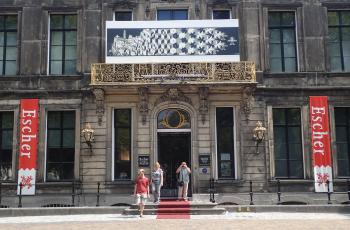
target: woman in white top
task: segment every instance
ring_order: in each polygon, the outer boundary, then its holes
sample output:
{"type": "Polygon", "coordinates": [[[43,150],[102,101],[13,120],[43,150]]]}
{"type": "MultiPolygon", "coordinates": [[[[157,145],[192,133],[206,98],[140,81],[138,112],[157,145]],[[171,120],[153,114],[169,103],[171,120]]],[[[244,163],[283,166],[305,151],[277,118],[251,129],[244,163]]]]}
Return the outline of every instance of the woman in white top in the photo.
{"type": "Polygon", "coordinates": [[[151,174],[152,192],[154,196],[154,203],[156,203],[158,204],[160,200],[160,190],[163,185],[163,171],[160,167],[160,165],[157,161],[154,166],[154,168],[151,174]]]}

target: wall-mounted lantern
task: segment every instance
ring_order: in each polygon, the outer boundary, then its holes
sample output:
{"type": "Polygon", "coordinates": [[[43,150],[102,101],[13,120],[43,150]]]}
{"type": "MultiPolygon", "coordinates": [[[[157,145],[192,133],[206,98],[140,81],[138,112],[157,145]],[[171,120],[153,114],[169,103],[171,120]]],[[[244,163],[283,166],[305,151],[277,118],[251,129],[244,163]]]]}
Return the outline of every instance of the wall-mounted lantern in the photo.
{"type": "Polygon", "coordinates": [[[259,151],[258,147],[261,142],[265,139],[265,136],[266,128],[262,126],[262,122],[260,121],[259,121],[255,124],[257,125],[253,130],[253,137],[256,142],[256,152],[258,155],[259,151]]]}
{"type": "Polygon", "coordinates": [[[90,124],[88,122],[85,127],[81,132],[81,134],[83,137],[91,152],[92,152],[92,142],[94,142],[94,130],[92,129],[90,124]]]}

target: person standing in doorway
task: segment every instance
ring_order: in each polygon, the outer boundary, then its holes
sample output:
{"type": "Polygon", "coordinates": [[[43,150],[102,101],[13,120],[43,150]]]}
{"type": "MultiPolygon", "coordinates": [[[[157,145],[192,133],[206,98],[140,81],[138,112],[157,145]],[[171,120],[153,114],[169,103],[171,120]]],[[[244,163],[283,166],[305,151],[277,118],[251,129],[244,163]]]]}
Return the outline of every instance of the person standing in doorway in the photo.
{"type": "Polygon", "coordinates": [[[139,174],[135,181],[134,194],[136,197],[136,203],[139,205],[140,217],[142,217],[146,201],[149,196],[149,180],[144,174],[144,169],[140,169],[139,172],[139,174]]]}
{"type": "Polygon", "coordinates": [[[178,175],[178,198],[179,200],[182,199],[186,201],[188,200],[187,195],[188,190],[188,186],[190,178],[189,176],[191,172],[191,169],[187,166],[186,162],[182,162],[180,166],[177,168],[176,172],[178,175]]]}
{"type": "Polygon", "coordinates": [[[160,200],[160,190],[163,185],[163,171],[160,167],[160,165],[157,161],[154,166],[154,170],[152,172],[151,176],[152,192],[154,196],[154,203],[158,204],[160,200]]]}

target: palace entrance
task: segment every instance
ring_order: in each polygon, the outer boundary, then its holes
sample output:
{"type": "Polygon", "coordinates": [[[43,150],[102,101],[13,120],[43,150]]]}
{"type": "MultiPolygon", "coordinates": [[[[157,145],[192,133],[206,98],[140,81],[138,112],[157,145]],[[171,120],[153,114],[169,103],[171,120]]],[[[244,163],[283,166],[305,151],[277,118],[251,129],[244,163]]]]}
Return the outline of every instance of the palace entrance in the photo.
{"type": "MultiPolygon", "coordinates": [[[[188,112],[179,108],[169,108],[159,112],[157,119],[157,133],[158,155],[158,160],[164,172],[163,177],[163,186],[161,192],[161,197],[177,197],[177,183],[176,170],[181,162],[185,161],[191,168],[191,127],[190,116],[188,112]]],[[[189,184],[188,196],[191,196],[191,185],[189,184]]]]}
{"type": "MultiPolygon", "coordinates": [[[[176,184],[177,180],[176,174],[176,170],[183,161],[187,162],[187,165],[191,168],[190,152],[191,146],[191,133],[158,133],[158,158],[164,173],[163,175],[164,177],[163,187],[161,191],[161,197],[177,197],[177,188],[176,184]]],[[[189,184],[189,197],[191,194],[191,187],[189,184]]]]}

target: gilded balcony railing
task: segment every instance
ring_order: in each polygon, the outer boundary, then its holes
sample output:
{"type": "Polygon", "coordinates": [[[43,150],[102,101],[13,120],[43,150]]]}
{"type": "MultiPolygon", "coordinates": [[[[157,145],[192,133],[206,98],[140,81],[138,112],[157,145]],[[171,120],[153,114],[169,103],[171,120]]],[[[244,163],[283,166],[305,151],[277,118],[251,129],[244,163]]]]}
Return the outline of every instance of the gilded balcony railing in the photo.
{"type": "Polygon", "coordinates": [[[255,65],[253,62],[232,62],[228,63],[191,63],[141,64],[106,64],[102,63],[92,64],[91,85],[113,85],[129,83],[160,83],[181,81],[202,83],[215,82],[241,82],[243,83],[256,82],[255,65]]]}

